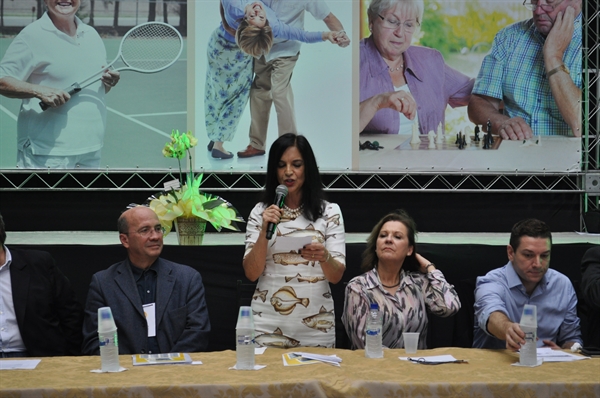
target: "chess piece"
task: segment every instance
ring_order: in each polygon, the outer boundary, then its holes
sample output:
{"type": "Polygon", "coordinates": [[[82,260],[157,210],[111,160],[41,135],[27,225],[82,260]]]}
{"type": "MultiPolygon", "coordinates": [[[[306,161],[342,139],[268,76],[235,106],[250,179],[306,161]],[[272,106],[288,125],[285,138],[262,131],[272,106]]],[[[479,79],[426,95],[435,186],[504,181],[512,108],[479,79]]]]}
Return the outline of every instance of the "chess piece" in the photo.
{"type": "Polygon", "coordinates": [[[459,133],[459,139],[458,148],[460,149],[464,149],[465,145],[464,136],[460,131],[459,133]]]}
{"type": "Polygon", "coordinates": [[[471,136],[470,138],[471,130],[471,129],[469,125],[465,125],[463,128],[463,134],[465,142],[466,145],[470,145],[471,141],[471,136]]]}
{"type": "Polygon", "coordinates": [[[442,128],[442,126],[441,122],[440,122],[437,129],[437,142],[438,144],[442,144],[444,140],[442,128]]]}
{"type": "Polygon", "coordinates": [[[480,136],[479,138],[480,129],[478,125],[476,125],[474,131],[474,138],[475,142],[480,142],[480,136]]]}
{"type": "Polygon", "coordinates": [[[456,135],[456,139],[455,144],[457,144],[457,146],[460,142],[460,136],[461,132],[460,132],[456,135]]]}
{"type": "Polygon", "coordinates": [[[428,148],[430,149],[434,149],[436,148],[435,143],[435,133],[432,129],[432,131],[429,131],[428,135],[429,141],[428,148]]]}
{"type": "Polygon", "coordinates": [[[412,137],[410,143],[413,144],[420,144],[421,142],[419,135],[419,130],[418,121],[415,117],[415,120],[412,126],[412,137]]]}
{"type": "Polygon", "coordinates": [[[492,129],[492,125],[490,119],[488,119],[486,125],[486,130],[488,134],[491,134],[492,129]]]}

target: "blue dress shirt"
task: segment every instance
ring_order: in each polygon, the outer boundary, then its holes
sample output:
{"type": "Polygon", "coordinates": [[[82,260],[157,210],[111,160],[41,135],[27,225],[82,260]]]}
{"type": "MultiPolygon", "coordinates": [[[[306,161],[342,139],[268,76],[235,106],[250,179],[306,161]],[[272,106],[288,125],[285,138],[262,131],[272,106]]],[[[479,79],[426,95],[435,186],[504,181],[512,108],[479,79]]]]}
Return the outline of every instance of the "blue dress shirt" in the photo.
{"type": "Polygon", "coordinates": [[[532,304],[537,306],[538,338],[538,346],[543,346],[542,340],[551,340],[561,347],[566,342],[577,342],[582,343],[579,318],[577,316],[577,298],[571,282],[566,276],[552,269],[547,271],[530,296],[527,293],[510,260],[505,266],[491,271],[484,276],[477,278],[475,293],[475,304],[474,335],[473,348],[506,348],[506,343],[487,332],[487,324],[490,314],[496,311],[503,312],[512,322],[519,322],[525,304],[532,304]]]}

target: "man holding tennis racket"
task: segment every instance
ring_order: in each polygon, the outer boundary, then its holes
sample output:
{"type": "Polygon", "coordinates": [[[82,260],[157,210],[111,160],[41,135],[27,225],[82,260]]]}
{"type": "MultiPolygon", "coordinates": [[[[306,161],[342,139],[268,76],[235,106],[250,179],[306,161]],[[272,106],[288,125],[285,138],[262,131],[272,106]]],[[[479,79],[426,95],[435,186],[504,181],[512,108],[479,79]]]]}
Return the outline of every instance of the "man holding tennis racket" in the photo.
{"type": "Polygon", "coordinates": [[[80,6],[80,0],[44,0],[47,11],[41,18],[25,27],[14,39],[0,62],[0,94],[12,98],[23,99],[17,122],[17,168],[99,168],[106,125],[105,94],[118,83],[120,76],[118,71],[106,70],[96,83],[84,88],[76,96],[67,88],[106,66],[106,49],[96,30],[85,24],[75,15],[80,6]],[[41,104],[49,110],[43,111],[41,104]]]}

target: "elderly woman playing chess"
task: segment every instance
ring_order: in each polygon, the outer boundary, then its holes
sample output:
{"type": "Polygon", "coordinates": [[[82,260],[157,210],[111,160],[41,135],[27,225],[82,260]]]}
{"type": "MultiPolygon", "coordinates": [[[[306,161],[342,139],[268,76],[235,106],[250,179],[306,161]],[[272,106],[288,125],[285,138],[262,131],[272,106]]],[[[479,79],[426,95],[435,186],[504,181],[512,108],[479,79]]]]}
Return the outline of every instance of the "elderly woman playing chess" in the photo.
{"type": "Polygon", "coordinates": [[[438,132],[439,127],[444,131],[446,106],[467,106],[475,80],[447,66],[439,51],[429,48],[410,45],[421,24],[424,7],[422,0],[373,0],[368,9],[368,22],[371,35],[360,42],[360,133],[391,134],[411,134],[413,125],[417,120],[421,135],[431,131],[438,132]]]}
{"type": "Polygon", "coordinates": [[[403,332],[415,332],[420,334],[418,348],[422,349],[426,348],[426,341],[428,320],[427,316],[428,312],[441,317],[446,317],[457,313],[461,305],[454,287],[447,282],[439,269],[417,252],[416,238],[416,223],[403,209],[386,215],[376,224],[367,240],[367,245],[363,255],[362,269],[367,272],[353,279],[347,284],[342,319],[353,349],[364,348],[366,324],[370,303],[377,303],[383,316],[382,343],[387,348],[400,348],[404,346],[403,332]]]}

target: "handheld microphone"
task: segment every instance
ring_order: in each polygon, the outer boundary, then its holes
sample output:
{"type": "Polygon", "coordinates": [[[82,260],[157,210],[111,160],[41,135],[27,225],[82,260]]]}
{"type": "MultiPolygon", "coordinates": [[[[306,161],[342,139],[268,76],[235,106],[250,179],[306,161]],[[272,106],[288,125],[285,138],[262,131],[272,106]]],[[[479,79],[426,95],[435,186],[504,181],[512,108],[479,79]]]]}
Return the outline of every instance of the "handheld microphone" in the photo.
{"type": "MultiPolygon", "coordinates": [[[[284,185],[279,185],[276,189],[276,195],[274,200],[274,204],[281,208],[283,207],[285,198],[288,193],[288,188],[284,185]]],[[[267,227],[267,231],[266,236],[267,240],[270,240],[275,232],[277,224],[269,222],[267,227]]]]}

